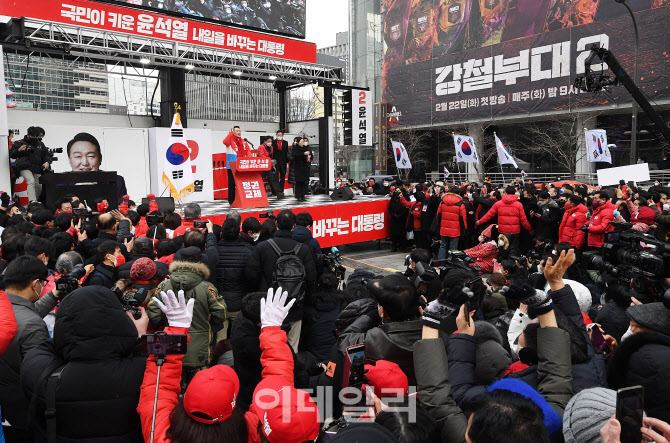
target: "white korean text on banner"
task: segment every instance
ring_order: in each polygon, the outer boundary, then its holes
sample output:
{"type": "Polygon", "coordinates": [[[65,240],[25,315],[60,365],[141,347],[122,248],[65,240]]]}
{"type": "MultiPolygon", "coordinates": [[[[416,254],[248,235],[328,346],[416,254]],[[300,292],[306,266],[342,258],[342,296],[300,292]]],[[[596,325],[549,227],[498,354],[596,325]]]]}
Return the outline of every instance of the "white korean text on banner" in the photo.
{"type": "Polygon", "coordinates": [[[612,164],[612,158],[608,147],[606,131],[597,129],[598,130],[586,130],[587,156],[589,162],[606,162],[612,164]]]}
{"type": "Polygon", "coordinates": [[[518,169],[518,165],[508,150],[499,138],[495,135],[496,146],[499,159],[499,163],[502,165],[509,164],[513,166],[518,169]]]}
{"type": "Polygon", "coordinates": [[[462,135],[454,134],[454,139],[457,161],[461,163],[478,163],[479,159],[476,148],[475,143],[473,138],[468,136],[462,135]]]}
{"type": "Polygon", "coordinates": [[[392,141],[392,145],[397,169],[411,169],[412,167],[411,162],[408,156],[406,149],[402,143],[396,141],[392,141]]]}
{"type": "Polygon", "coordinates": [[[354,145],[363,146],[372,146],[373,139],[372,106],[372,96],[369,91],[357,90],[352,90],[353,102],[352,137],[354,145]]]}

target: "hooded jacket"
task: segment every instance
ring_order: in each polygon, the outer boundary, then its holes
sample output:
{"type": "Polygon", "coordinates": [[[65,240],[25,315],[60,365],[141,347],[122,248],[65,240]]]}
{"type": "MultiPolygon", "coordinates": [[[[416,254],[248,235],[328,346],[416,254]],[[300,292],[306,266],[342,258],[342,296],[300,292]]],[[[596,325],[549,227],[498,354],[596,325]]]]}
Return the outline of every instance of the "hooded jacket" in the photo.
{"type": "Polygon", "coordinates": [[[253,247],[239,239],[235,241],[223,240],[219,242],[218,247],[219,258],[217,263],[216,270],[215,283],[219,294],[224,298],[227,310],[231,312],[235,312],[240,311],[242,298],[249,292],[249,288],[246,279],[244,275],[248,260],[251,255],[253,247]]]}
{"type": "Polygon", "coordinates": [[[497,215],[498,217],[498,227],[499,233],[512,235],[520,233],[522,225],[528,232],[533,230],[525,215],[523,205],[518,200],[516,195],[507,194],[503,196],[501,201],[496,202],[490,210],[479,221],[480,225],[486,223],[497,215]]]}
{"type": "Polygon", "coordinates": [[[670,382],[667,377],[670,370],[670,337],[656,332],[640,332],[625,339],[611,356],[608,362],[608,380],[612,389],[618,389],[631,386],[640,385],[644,387],[644,403],[646,415],[668,422],[670,421],[670,382]]]}
{"type": "Polygon", "coordinates": [[[577,249],[582,249],[585,244],[586,236],[584,232],[579,229],[586,224],[586,214],[588,210],[583,204],[580,204],[572,208],[566,208],[563,218],[559,227],[559,242],[568,242],[577,249]]]}
{"type": "Polygon", "coordinates": [[[561,210],[556,202],[550,199],[546,202],[537,201],[537,212],[541,216],[537,219],[536,228],[536,238],[543,240],[550,240],[554,242],[558,241],[559,228],[562,218],[561,210]]]}
{"type": "Polygon", "coordinates": [[[467,222],[467,215],[464,203],[460,195],[449,193],[444,196],[441,204],[438,209],[437,213],[440,218],[440,235],[444,237],[460,237],[468,227],[467,222]]]}
{"type": "MultiPolygon", "coordinates": [[[[143,442],[139,417],[135,410],[139,400],[140,390],[147,357],[136,356],[138,333],[136,327],[127,315],[118,299],[109,289],[101,287],[88,287],[76,290],[62,301],[56,314],[54,338],[39,345],[25,356],[21,369],[21,380],[24,391],[29,399],[45,368],[58,360],[64,365],[56,392],[57,442],[143,442]]],[[[33,418],[35,441],[45,441],[45,423],[44,416],[47,379],[38,387],[36,413],[33,418]]]]}
{"type": "MultiPolygon", "coordinates": [[[[209,270],[206,264],[181,261],[174,261],[170,266],[170,279],[163,282],[157,288],[157,294],[171,290],[176,294],[183,289],[186,301],[195,298],[195,302],[191,327],[189,331],[190,341],[182,364],[187,368],[197,368],[207,366],[212,363],[215,335],[212,330],[212,326],[223,324],[226,318],[227,310],[226,303],[214,285],[205,280],[210,279],[209,270]]],[[[168,326],[168,320],[155,301],[151,300],[146,309],[147,314],[152,324],[160,326],[168,326]]]]}
{"type": "Polygon", "coordinates": [[[614,228],[608,223],[614,220],[613,212],[615,207],[609,200],[607,203],[594,210],[590,222],[588,232],[588,247],[601,247],[604,243],[605,232],[612,231],[614,228]]]}

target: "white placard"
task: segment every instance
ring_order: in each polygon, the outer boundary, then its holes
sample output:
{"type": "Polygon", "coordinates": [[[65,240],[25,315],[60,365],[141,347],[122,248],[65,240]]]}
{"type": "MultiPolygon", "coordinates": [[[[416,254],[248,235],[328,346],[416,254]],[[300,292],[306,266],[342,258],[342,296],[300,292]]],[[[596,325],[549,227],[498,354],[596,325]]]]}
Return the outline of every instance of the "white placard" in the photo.
{"type": "Polygon", "coordinates": [[[353,106],[352,133],[353,145],[362,146],[372,146],[372,94],[368,91],[358,90],[354,89],[352,92],[352,108],[353,106]]]}
{"type": "Polygon", "coordinates": [[[601,169],[597,170],[598,182],[598,186],[618,185],[622,179],[626,182],[630,181],[639,182],[650,181],[649,165],[645,163],[643,164],[638,164],[627,166],[613,168],[601,169]]]}

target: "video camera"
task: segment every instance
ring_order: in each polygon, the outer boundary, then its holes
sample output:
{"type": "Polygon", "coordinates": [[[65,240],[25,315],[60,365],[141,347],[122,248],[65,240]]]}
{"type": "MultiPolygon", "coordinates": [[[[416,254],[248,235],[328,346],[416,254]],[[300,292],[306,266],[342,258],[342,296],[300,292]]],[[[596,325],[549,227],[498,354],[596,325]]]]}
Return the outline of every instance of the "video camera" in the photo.
{"type": "Polygon", "coordinates": [[[661,299],[664,292],[663,279],[670,277],[670,244],[658,241],[651,235],[637,231],[628,230],[629,223],[609,222],[616,230],[605,233],[605,242],[599,251],[588,251],[583,254],[583,262],[587,269],[592,269],[610,275],[626,286],[632,283],[632,288],[639,294],[650,294],[656,299],[661,299]]]}
{"type": "Polygon", "coordinates": [[[71,271],[66,273],[59,278],[55,282],[55,287],[58,292],[58,295],[60,299],[68,295],[72,292],[79,288],[79,282],[86,274],[86,270],[82,264],[77,264],[71,271]]]}
{"type": "Polygon", "coordinates": [[[438,274],[428,263],[422,262],[418,262],[415,266],[415,272],[416,278],[414,283],[416,288],[419,295],[427,298],[428,299],[432,299],[435,297],[429,297],[428,290],[432,282],[440,278],[438,274]]]}
{"type": "Polygon", "coordinates": [[[264,214],[259,214],[259,218],[263,219],[264,218],[265,218],[277,221],[276,220],[276,218],[273,212],[269,210],[264,214]]]}
{"type": "Polygon", "coordinates": [[[446,259],[440,260],[432,260],[430,266],[434,268],[439,268],[440,272],[440,278],[444,278],[447,272],[453,269],[462,269],[470,271],[475,271],[482,274],[482,268],[478,265],[474,265],[475,260],[464,252],[454,250],[456,251],[448,251],[446,259]]]}

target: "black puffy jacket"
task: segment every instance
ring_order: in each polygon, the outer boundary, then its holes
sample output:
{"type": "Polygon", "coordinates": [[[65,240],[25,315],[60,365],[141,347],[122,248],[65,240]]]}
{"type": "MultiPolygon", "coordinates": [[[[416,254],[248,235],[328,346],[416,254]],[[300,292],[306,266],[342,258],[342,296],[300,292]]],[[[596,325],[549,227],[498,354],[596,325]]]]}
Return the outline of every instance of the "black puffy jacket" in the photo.
{"type": "MultiPolygon", "coordinates": [[[[101,287],[85,287],[70,294],[60,304],[55,320],[54,338],[41,344],[26,354],[21,367],[21,382],[27,398],[32,398],[34,388],[45,369],[58,359],[64,365],[56,393],[57,442],[143,442],[139,416],[136,411],[147,358],[135,355],[139,336],[137,330],[123,309],[118,299],[109,289],[101,287]]],[[[34,441],[45,441],[45,395],[47,384],[46,378],[38,388],[35,413],[33,419],[34,441]]]]}
{"type": "Polygon", "coordinates": [[[245,269],[247,265],[253,249],[248,243],[239,240],[231,241],[221,240],[218,245],[218,251],[219,257],[216,269],[216,286],[219,294],[223,296],[228,310],[230,312],[240,311],[242,298],[250,291],[245,276],[245,269]]]}
{"type": "MultiPolygon", "coordinates": [[[[336,322],[340,314],[340,310],[335,299],[331,301],[318,300],[313,303],[309,303],[304,307],[303,320],[301,330],[300,351],[307,351],[314,355],[320,361],[327,360],[330,354],[331,350],[337,339],[336,332],[336,322]]],[[[334,291],[335,295],[339,294],[339,291],[334,291]]]]}

